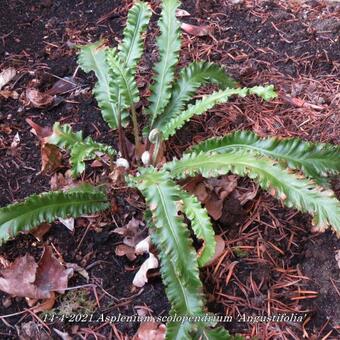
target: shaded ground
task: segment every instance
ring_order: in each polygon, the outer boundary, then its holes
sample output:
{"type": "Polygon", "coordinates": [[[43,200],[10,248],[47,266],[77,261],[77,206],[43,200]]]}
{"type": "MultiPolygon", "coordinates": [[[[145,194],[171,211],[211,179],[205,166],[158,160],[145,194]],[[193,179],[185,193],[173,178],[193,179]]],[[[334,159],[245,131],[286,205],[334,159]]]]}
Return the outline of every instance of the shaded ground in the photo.
{"type": "MultiPolygon", "coordinates": [[[[209,24],[215,29],[211,37],[195,37],[184,35],[182,64],[192,59],[208,59],[223,64],[242,85],[273,83],[280,92],[280,97],[273,102],[263,103],[256,98],[234,99],[229,103],[215,108],[202,117],[196,118],[170,141],[168,157],[179,156],[187,146],[214,135],[221,135],[236,129],[251,129],[262,135],[298,136],[315,141],[339,143],[339,69],[340,65],[339,22],[339,5],[318,1],[304,3],[262,2],[255,6],[250,1],[237,5],[228,5],[226,1],[184,1],[184,8],[192,14],[186,21],[195,24],[209,24]]],[[[242,208],[227,206],[229,224],[217,222],[215,228],[224,235],[228,247],[222,262],[206,270],[203,275],[211,311],[229,315],[300,312],[308,315],[304,323],[276,324],[229,323],[224,325],[229,331],[263,338],[300,338],[305,335],[321,338],[325,336],[337,338],[339,326],[339,271],[335,259],[335,252],[340,246],[332,234],[310,235],[310,218],[283,208],[280,204],[262,193],[242,208]]],[[[14,1],[6,0],[0,8],[0,70],[11,65],[21,72],[13,87],[20,95],[34,78],[40,89],[49,89],[58,78],[72,75],[76,68],[75,51],[72,46],[106,37],[112,44],[120,38],[128,1],[78,1],[74,4],[68,1],[14,1]]],[[[81,88],[77,95],[69,94],[62,96],[63,101],[56,107],[42,110],[25,108],[20,100],[0,100],[0,206],[49,189],[50,176],[39,174],[40,166],[39,144],[25,120],[29,117],[41,125],[51,125],[56,121],[71,123],[78,130],[115,146],[116,138],[103,121],[90,92],[94,79],[78,71],[77,78],[81,88]],[[10,152],[10,145],[17,132],[21,140],[17,153],[10,152]]],[[[115,256],[114,247],[122,241],[114,234],[110,233],[115,227],[109,214],[100,218],[104,226],[90,225],[86,219],[79,219],[74,236],[62,225],[56,224],[44,238],[44,242],[53,244],[67,262],[74,262],[87,269],[99,299],[99,308],[93,289],[89,290],[88,300],[93,302],[93,311],[111,314],[136,314],[137,309],[146,308],[153,315],[168,313],[168,306],[159,276],[156,272],[142,292],[134,291],[131,284],[134,274],[143,260],[131,262],[115,256]]],[[[91,333],[108,338],[116,331],[131,335],[136,331],[137,324],[96,325],[90,324],[51,324],[46,322],[49,327],[87,336],[91,333]]],[[[39,258],[42,245],[31,236],[23,235],[1,247],[0,254],[11,260],[28,252],[39,258]]],[[[133,216],[140,216],[141,211],[130,205],[135,194],[121,190],[117,198],[118,210],[114,215],[117,225],[122,226],[133,216]]],[[[30,314],[26,314],[6,319],[0,326],[1,337],[17,338],[17,331],[12,325],[35,320],[39,328],[44,328],[30,314]]],[[[141,90],[146,91],[151,62],[155,60],[154,41],[155,30],[153,25],[147,43],[148,49],[141,78],[145,83],[141,90]]],[[[8,307],[8,297],[1,293],[0,316],[24,310],[26,303],[21,299],[11,299],[8,307]]],[[[87,281],[78,274],[70,282],[71,286],[84,285],[87,281]]],[[[247,188],[250,183],[241,181],[239,185],[247,188]]]]}

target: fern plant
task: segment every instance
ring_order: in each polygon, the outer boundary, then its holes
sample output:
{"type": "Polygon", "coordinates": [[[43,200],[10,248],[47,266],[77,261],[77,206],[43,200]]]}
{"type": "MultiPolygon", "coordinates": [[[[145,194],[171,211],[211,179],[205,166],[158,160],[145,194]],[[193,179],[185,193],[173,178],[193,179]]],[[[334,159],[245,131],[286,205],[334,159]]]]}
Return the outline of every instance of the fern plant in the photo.
{"type": "MultiPolygon", "coordinates": [[[[200,174],[207,178],[232,172],[241,176],[248,176],[288,206],[313,215],[313,222],[321,231],[330,226],[340,235],[340,205],[329,187],[328,176],[340,174],[339,146],[327,144],[315,144],[294,138],[284,139],[275,137],[261,138],[249,131],[236,132],[219,139],[211,139],[191,147],[180,160],[175,159],[165,164],[157,163],[160,146],[195,115],[201,115],[215,105],[227,102],[233,96],[257,95],[264,100],[271,100],[277,96],[272,86],[257,86],[250,88],[239,88],[234,80],[226,74],[222,67],[205,61],[193,62],[177,73],[176,69],[181,45],[179,23],[176,18],[176,11],[179,6],[178,0],[163,0],[161,17],[159,23],[160,34],[157,40],[159,58],[153,69],[154,75],[150,89],[149,105],[137,111],[137,104],[140,100],[136,77],[137,67],[143,52],[143,40],[151,15],[151,10],[147,2],[137,1],[129,12],[122,42],[117,48],[107,47],[103,41],[79,47],[78,63],[85,72],[93,71],[98,79],[93,91],[104,119],[113,130],[118,129],[121,138],[131,119],[136,150],[145,149],[143,156],[132,163],[132,160],[115,160],[118,165],[131,163],[126,174],[126,181],[129,186],[137,188],[144,196],[148,207],[144,215],[154,243],[158,249],[161,262],[161,274],[171,306],[170,315],[202,316],[205,312],[202,282],[199,277],[199,268],[209,263],[215,252],[215,240],[213,227],[207,211],[195,197],[184,191],[176,181],[183,178],[200,174]],[[221,89],[196,100],[192,99],[199,87],[211,82],[221,89]],[[194,247],[183,215],[190,220],[192,230],[203,245],[198,253],[194,247]],[[148,122],[141,135],[137,114],[146,114],[148,122]]],[[[23,202],[16,203],[0,209],[0,239],[5,241],[20,231],[27,230],[45,221],[101,211],[108,208],[109,200],[106,193],[110,188],[110,183],[99,188],[86,183],[67,191],[58,191],[31,196],[23,202]]],[[[115,158],[124,155],[124,144],[120,137],[120,151],[116,152],[111,146],[95,142],[91,137],[83,138],[81,132],[73,132],[70,126],[55,123],[52,134],[45,141],[69,151],[73,177],[78,177],[85,169],[85,161],[94,158],[99,153],[106,153],[114,164],[115,158]]],[[[167,339],[224,339],[233,338],[222,328],[213,328],[214,324],[202,321],[196,322],[168,322],[167,329],[167,339]]]]}

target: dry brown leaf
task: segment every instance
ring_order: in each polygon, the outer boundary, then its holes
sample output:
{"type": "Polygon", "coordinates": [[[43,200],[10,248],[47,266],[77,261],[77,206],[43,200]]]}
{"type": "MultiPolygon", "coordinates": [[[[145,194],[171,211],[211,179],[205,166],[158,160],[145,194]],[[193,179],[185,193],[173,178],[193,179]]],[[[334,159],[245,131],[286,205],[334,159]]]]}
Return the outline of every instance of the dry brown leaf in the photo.
{"type": "Polygon", "coordinates": [[[32,230],[29,231],[29,233],[33,235],[35,237],[40,241],[42,241],[44,235],[50,230],[51,226],[51,224],[47,223],[42,223],[37,227],[32,230]]]}
{"type": "Polygon", "coordinates": [[[195,187],[192,193],[194,194],[201,203],[205,203],[208,199],[209,198],[209,194],[205,185],[204,182],[201,182],[195,187]]]}
{"type": "Polygon", "coordinates": [[[135,252],[136,254],[141,255],[145,253],[148,253],[149,255],[148,259],[144,262],[136,274],[133,281],[133,285],[140,288],[144,286],[147,281],[148,283],[147,274],[148,270],[158,268],[159,262],[158,264],[158,260],[153,253],[150,252],[151,241],[151,237],[149,235],[148,237],[144,239],[137,244],[135,248],[135,252]]]}
{"type": "Polygon", "coordinates": [[[14,78],[16,74],[16,70],[14,68],[10,67],[11,68],[4,69],[0,74],[0,90],[14,78]]]}
{"type": "Polygon", "coordinates": [[[62,159],[62,155],[60,150],[57,146],[49,144],[42,144],[41,147],[41,173],[52,173],[56,170],[61,167],[62,159]]]}
{"type": "Polygon", "coordinates": [[[131,261],[135,260],[137,257],[135,253],[135,249],[132,247],[128,246],[124,244],[120,244],[122,245],[118,245],[115,249],[115,254],[118,256],[125,256],[131,261]]]}
{"type": "Polygon", "coordinates": [[[222,215],[223,205],[223,200],[218,199],[216,195],[212,193],[213,194],[210,194],[209,198],[205,203],[205,207],[207,210],[209,214],[214,220],[218,220],[220,219],[222,215]]]}
{"type": "Polygon", "coordinates": [[[135,252],[137,255],[141,255],[145,253],[149,253],[150,252],[151,240],[151,236],[149,236],[147,237],[138,243],[135,247],[135,252]]]}
{"type": "Polygon", "coordinates": [[[52,309],[55,303],[56,299],[56,294],[53,292],[51,292],[51,297],[47,299],[46,299],[41,303],[36,306],[31,310],[32,312],[37,314],[38,313],[50,310],[52,309]]]}
{"type": "Polygon", "coordinates": [[[46,143],[47,138],[52,134],[52,130],[48,127],[43,127],[35,123],[31,119],[27,118],[26,121],[31,127],[31,132],[37,136],[40,142],[41,148],[40,147],[41,155],[41,173],[52,173],[57,169],[61,167],[62,154],[60,150],[57,146],[50,144],[46,143]]]}
{"type": "Polygon", "coordinates": [[[187,33],[196,36],[206,36],[211,34],[212,32],[212,27],[211,27],[207,25],[197,26],[185,23],[182,23],[181,25],[181,29],[185,31],[187,33]]]}
{"type": "Polygon", "coordinates": [[[26,98],[33,107],[38,108],[45,108],[51,105],[52,105],[53,101],[54,101],[54,97],[46,93],[41,92],[34,88],[27,88],[26,91],[26,98]]]}
{"type": "Polygon", "coordinates": [[[69,77],[65,77],[61,79],[60,79],[54,83],[52,87],[44,93],[51,96],[68,93],[76,89],[78,85],[77,84],[74,79],[75,78],[69,77]]]}
{"type": "Polygon", "coordinates": [[[159,324],[155,322],[143,322],[145,323],[141,323],[137,331],[132,340],[164,340],[165,338],[166,330],[166,326],[163,324],[159,324]]]}
{"type": "Polygon", "coordinates": [[[191,15],[189,12],[183,9],[177,9],[176,12],[176,17],[186,17],[191,15]]]}
{"type": "Polygon", "coordinates": [[[255,184],[253,184],[253,186],[251,190],[247,188],[248,189],[244,192],[241,192],[240,189],[236,189],[233,193],[232,197],[238,200],[239,200],[240,204],[243,205],[247,203],[249,201],[255,198],[257,194],[259,186],[255,184]]]}
{"type": "Polygon", "coordinates": [[[18,339],[21,340],[49,340],[52,338],[51,337],[46,331],[40,323],[37,323],[33,321],[30,321],[26,323],[21,323],[20,325],[16,325],[16,330],[18,335],[18,339]]]}
{"type": "Polygon", "coordinates": [[[19,94],[15,91],[7,90],[1,90],[0,93],[0,97],[5,98],[3,99],[8,99],[10,98],[15,100],[19,98],[19,94]]]}
{"type": "Polygon", "coordinates": [[[18,258],[6,268],[0,270],[0,290],[1,290],[13,296],[24,297],[32,299],[48,299],[52,297],[52,292],[56,291],[62,294],[67,287],[69,276],[74,273],[72,269],[65,269],[63,265],[55,258],[50,247],[46,247],[38,265],[30,254],[18,258]]]}
{"type": "Polygon", "coordinates": [[[158,268],[158,260],[155,256],[154,254],[150,253],[148,258],[142,265],[136,274],[133,280],[133,285],[140,288],[144,286],[148,281],[147,277],[147,273],[150,269],[154,269],[158,268]]]}
{"type": "Polygon", "coordinates": [[[123,227],[116,228],[113,232],[121,235],[124,236],[123,242],[124,244],[134,248],[138,242],[139,243],[143,238],[142,234],[141,236],[141,231],[140,226],[144,226],[143,222],[133,217],[128,223],[128,224],[123,227]]]}
{"type": "Polygon", "coordinates": [[[39,125],[33,121],[29,118],[27,118],[26,121],[31,127],[31,132],[36,135],[39,139],[45,143],[45,141],[44,139],[52,135],[53,132],[51,128],[49,127],[43,127],[39,125]]]}
{"type": "Polygon", "coordinates": [[[52,190],[67,190],[74,187],[78,185],[78,182],[73,179],[71,174],[71,170],[67,170],[64,175],[60,173],[57,173],[52,176],[50,182],[50,186],[52,190]]]}
{"type": "Polygon", "coordinates": [[[224,175],[226,176],[222,176],[219,178],[215,178],[207,179],[205,182],[208,188],[213,191],[218,195],[219,199],[223,200],[227,197],[236,189],[237,185],[237,176],[233,175],[224,175]]]}
{"type": "Polygon", "coordinates": [[[74,231],[74,229],[75,221],[73,217],[64,219],[59,217],[58,220],[68,229],[72,232],[74,231]]]}
{"type": "Polygon", "coordinates": [[[89,273],[82,267],[75,263],[65,263],[66,268],[70,268],[74,270],[73,271],[78,273],[85,278],[88,283],[90,278],[89,276],[89,273]]]}
{"type": "Polygon", "coordinates": [[[224,252],[225,248],[225,242],[220,235],[216,235],[215,238],[216,244],[215,253],[213,257],[206,265],[207,266],[214,264],[220,257],[224,252]]]}
{"type": "Polygon", "coordinates": [[[100,161],[96,159],[96,160],[93,161],[90,166],[93,168],[96,168],[103,167],[103,163],[100,161]]]}

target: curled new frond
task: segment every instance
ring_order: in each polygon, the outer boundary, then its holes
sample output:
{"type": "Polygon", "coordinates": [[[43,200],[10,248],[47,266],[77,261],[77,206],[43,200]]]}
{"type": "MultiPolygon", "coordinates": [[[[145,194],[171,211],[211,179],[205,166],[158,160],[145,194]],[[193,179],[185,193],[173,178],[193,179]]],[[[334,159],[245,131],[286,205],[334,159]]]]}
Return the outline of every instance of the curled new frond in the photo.
{"type": "MultiPolygon", "coordinates": [[[[228,88],[224,90],[217,91],[209,95],[205,95],[202,99],[198,100],[193,104],[188,106],[186,110],[182,112],[178,115],[167,121],[164,125],[162,129],[164,140],[166,140],[173,135],[189,120],[195,115],[200,115],[204,113],[216,105],[224,103],[228,101],[231,96],[236,95],[244,97],[255,92],[251,92],[254,88],[228,88]]],[[[272,85],[265,87],[261,87],[263,91],[256,93],[262,98],[266,98],[273,97],[272,93],[273,89],[272,85]]]]}
{"type": "Polygon", "coordinates": [[[186,104],[191,100],[197,89],[208,83],[216,83],[221,89],[229,88],[233,88],[236,86],[236,82],[228,75],[226,73],[222,67],[216,64],[208,62],[193,62],[181,71],[179,78],[174,84],[170,101],[165,108],[163,114],[157,117],[154,123],[154,128],[162,128],[167,122],[169,120],[179,115],[184,109],[186,104]]]}
{"type": "Polygon", "coordinates": [[[160,35],[157,40],[159,51],[159,62],[154,65],[154,83],[151,87],[152,94],[149,100],[150,101],[150,105],[148,109],[150,116],[151,124],[149,125],[153,127],[153,123],[157,116],[161,114],[169,101],[171,94],[171,88],[174,77],[175,67],[178,61],[180,46],[181,46],[179,24],[176,15],[176,10],[179,5],[179,0],[163,0],[161,17],[159,21],[160,35]]]}
{"type": "Polygon", "coordinates": [[[120,113],[120,103],[118,90],[118,86],[109,86],[112,81],[110,75],[109,68],[106,62],[106,54],[109,48],[104,45],[103,41],[98,41],[100,42],[79,47],[80,50],[78,58],[78,65],[87,73],[93,70],[98,80],[93,90],[94,95],[97,101],[104,119],[113,130],[119,127],[119,114],[121,114],[121,119],[123,126],[126,126],[128,117],[126,113],[120,113]]]}
{"type": "Polygon", "coordinates": [[[191,226],[197,238],[204,242],[203,244],[198,257],[198,263],[200,267],[204,266],[206,264],[211,260],[215,253],[216,244],[215,239],[215,234],[208,213],[195,196],[190,195],[186,192],[182,190],[180,194],[183,205],[182,210],[191,222],[191,226]]]}
{"type": "Polygon", "coordinates": [[[76,177],[80,174],[85,170],[85,161],[95,158],[98,153],[103,153],[113,157],[117,152],[111,147],[107,145],[93,141],[94,140],[90,137],[83,139],[81,132],[73,132],[71,126],[67,124],[61,126],[58,122],[53,125],[53,131],[52,135],[47,138],[47,143],[55,145],[61,148],[66,149],[70,151],[70,161],[72,168],[72,176],[76,177]]]}
{"type": "Polygon", "coordinates": [[[139,101],[139,93],[136,81],[131,69],[122,62],[118,56],[115,49],[112,49],[107,52],[107,63],[109,67],[111,74],[111,79],[110,85],[111,87],[118,86],[119,90],[119,93],[122,98],[122,106],[130,107],[139,101]]]}
{"type": "Polygon", "coordinates": [[[212,177],[226,174],[230,171],[241,176],[247,176],[257,181],[264,190],[267,190],[276,197],[282,200],[286,206],[295,208],[301,211],[310,213],[313,217],[313,224],[321,230],[325,230],[328,226],[332,226],[335,231],[340,235],[340,203],[335,197],[332,191],[323,189],[313,182],[301,177],[300,175],[284,169],[276,162],[268,158],[262,157],[253,151],[237,150],[237,149],[232,152],[221,154],[206,152],[194,153],[185,155],[181,160],[176,160],[164,165],[164,170],[168,170],[173,178],[180,178],[201,174],[205,177],[212,177]]]}
{"type": "Polygon", "coordinates": [[[118,47],[119,51],[118,55],[120,59],[129,69],[133,77],[136,72],[136,67],[142,55],[143,51],[143,41],[142,36],[144,32],[145,32],[151,17],[151,11],[149,5],[141,1],[137,1],[133,6],[128,12],[127,23],[123,33],[123,39],[121,43],[118,47]]]}
{"type": "Polygon", "coordinates": [[[298,138],[288,138],[272,137],[262,138],[250,131],[238,131],[221,138],[213,138],[196,145],[187,152],[208,152],[225,153],[233,151],[235,149],[253,150],[277,160],[282,164],[291,168],[302,170],[305,175],[313,179],[320,185],[327,185],[327,180],[324,176],[331,175],[335,175],[340,173],[340,147],[331,144],[313,143],[304,141],[298,138]]]}
{"type": "Polygon", "coordinates": [[[86,214],[90,214],[107,209],[109,205],[107,201],[106,194],[100,190],[88,184],[84,184],[65,192],[59,191],[45,193],[38,195],[32,195],[22,202],[12,204],[0,209],[0,241],[2,242],[17,234],[20,231],[28,231],[44,222],[51,222],[58,218],[77,217],[86,214]]]}
{"type": "Polygon", "coordinates": [[[203,304],[202,286],[199,276],[197,256],[192,244],[188,229],[183,220],[183,217],[178,215],[178,203],[181,198],[180,195],[181,191],[177,185],[172,181],[167,173],[157,171],[153,168],[140,169],[141,175],[134,178],[130,178],[130,185],[136,186],[143,194],[150,210],[152,214],[153,235],[153,240],[159,250],[161,261],[161,272],[166,288],[168,298],[171,303],[173,309],[177,314],[184,315],[195,315],[202,312],[203,304]]]}

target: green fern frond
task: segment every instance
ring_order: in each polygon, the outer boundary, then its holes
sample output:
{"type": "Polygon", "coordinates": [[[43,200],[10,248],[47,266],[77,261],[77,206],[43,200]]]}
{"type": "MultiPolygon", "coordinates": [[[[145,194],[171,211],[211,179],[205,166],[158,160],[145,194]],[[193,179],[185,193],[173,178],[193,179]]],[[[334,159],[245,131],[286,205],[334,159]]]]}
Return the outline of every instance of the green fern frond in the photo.
{"type": "Polygon", "coordinates": [[[128,12],[127,23],[123,33],[123,39],[121,43],[118,47],[119,51],[118,55],[120,59],[129,69],[132,75],[135,76],[136,71],[136,67],[142,55],[143,51],[143,42],[142,35],[146,30],[152,13],[148,4],[138,0],[128,12]]]}
{"type": "Polygon", "coordinates": [[[97,153],[103,153],[111,156],[112,158],[117,152],[110,146],[95,142],[88,136],[82,143],[78,143],[73,146],[71,150],[70,157],[70,161],[72,168],[72,177],[76,177],[85,171],[85,161],[93,159],[97,156],[97,153]]]}
{"type": "MultiPolygon", "coordinates": [[[[209,95],[205,95],[201,100],[197,100],[194,104],[188,106],[186,110],[166,121],[161,128],[163,135],[163,139],[166,140],[173,135],[189,120],[195,115],[200,115],[204,113],[216,105],[224,103],[228,101],[231,96],[236,95],[243,97],[249,94],[256,93],[252,90],[255,88],[227,88],[227,89],[215,92],[209,95]]],[[[257,94],[261,97],[266,100],[269,98],[273,98],[277,95],[273,90],[273,85],[264,87],[256,86],[256,88],[261,88],[261,91],[257,91],[257,94]]]]}
{"type": "Polygon", "coordinates": [[[179,115],[184,110],[185,106],[192,98],[198,88],[208,83],[215,83],[223,89],[228,88],[233,88],[236,86],[236,82],[228,75],[226,73],[222,67],[216,64],[208,62],[193,62],[181,71],[179,79],[176,82],[173,87],[171,98],[164,110],[163,114],[157,117],[152,128],[157,128],[161,130],[168,120],[179,115]]]}
{"type": "Polygon", "coordinates": [[[151,122],[150,126],[153,126],[154,119],[162,113],[170,98],[172,82],[174,78],[175,67],[179,58],[179,52],[181,44],[180,37],[180,28],[179,23],[176,17],[176,10],[179,5],[179,0],[162,0],[162,9],[161,18],[158,23],[161,33],[157,40],[160,58],[159,62],[155,64],[154,69],[155,76],[154,77],[154,83],[151,87],[152,94],[149,100],[150,104],[148,109],[150,116],[151,122]]]}
{"type": "Polygon", "coordinates": [[[198,261],[199,266],[202,267],[211,260],[215,253],[216,244],[215,239],[215,234],[208,213],[195,196],[190,195],[186,192],[182,190],[180,194],[183,205],[182,209],[184,213],[188,218],[191,222],[191,226],[197,238],[203,241],[202,252],[199,254],[198,261]]]}
{"type": "Polygon", "coordinates": [[[56,122],[53,127],[53,131],[52,135],[47,138],[47,143],[55,145],[61,148],[66,149],[70,151],[70,161],[72,168],[72,176],[76,177],[80,174],[85,170],[85,161],[90,160],[96,157],[97,153],[104,153],[112,157],[117,153],[111,146],[96,142],[90,137],[83,139],[82,132],[73,132],[71,126],[67,124],[61,126],[59,122],[56,122]]]}
{"type": "Polygon", "coordinates": [[[255,152],[240,150],[236,150],[225,154],[215,154],[210,152],[206,152],[187,154],[180,160],[173,161],[164,165],[164,170],[168,170],[173,178],[180,178],[201,174],[205,177],[212,177],[226,174],[230,171],[241,176],[247,176],[257,181],[263,189],[268,190],[276,197],[282,200],[287,207],[293,207],[303,212],[309,212],[313,217],[313,222],[321,231],[330,226],[340,235],[340,204],[334,196],[333,192],[318,186],[313,182],[300,177],[299,175],[284,169],[277,163],[273,160],[258,156],[255,152]]]}
{"type": "Polygon", "coordinates": [[[277,94],[275,90],[273,85],[269,85],[271,86],[255,86],[251,88],[249,88],[249,95],[254,94],[262,98],[263,100],[268,101],[276,98],[277,96],[277,94]]]}
{"type": "Polygon", "coordinates": [[[136,177],[129,177],[129,184],[138,188],[143,194],[150,210],[152,214],[153,234],[153,240],[160,252],[161,265],[161,272],[166,288],[168,298],[172,305],[173,310],[178,314],[183,315],[194,315],[202,312],[203,305],[202,284],[199,278],[197,255],[192,245],[188,229],[183,221],[183,217],[178,215],[178,203],[180,199],[181,190],[170,178],[168,174],[164,172],[159,172],[152,168],[139,169],[142,175],[136,177]]]}
{"type": "Polygon", "coordinates": [[[46,143],[58,146],[60,148],[65,149],[69,149],[69,150],[77,143],[81,143],[83,142],[83,138],[82,131],[74,132],[73,133],[72,127],[68,124],[61,125],[59,122],[55,122],[53,126],[53,133],[46,139],[46,143]]]}
{"type": "Polygon", "coordinates": [[[110,83],[110,87],[118,86],[120,95],[123,99],[124,107],[130,107],[139,101],[139,93],[134,75],[132,74],[131,69],[122,62],[118,56],[115,49],[112,49],[107,52],[107,63],[109,66],[112,81],[110,83]]]}
{"type": "Polygon", "coordinates": [[[185,153],[197,152],[211,152],[224,153],[232,151],[235,149],[246,149],[253,150],[277,160],[288,167],[302,170],[307,176],[313,178],[318,184],[327,185],[327,180],[324,176],[331,175],[335,175],[340,173],[340,147],[329,144],[315,143],[307,142],[297,138],[288,138],[272,137],[262,138],[250,131],[238,131],[221,138],[215,138],[209,139],[191,148],[185,153]]]}
{"type": "Polygon", "coordinates": [[[78,58],[78,63],[84,72],[88,73],[93,70],[98,80],[93,90],[94,95],[100,108],[104,119],[112,129],[117,129],[119,125],[119,114],[121,114],[122,125],[126,126],[128,122],[128,114],[125,112],[120,112],[120,104],[118,88],[117,85],[113,87],[109,84],[113,82],[110,76],[109,68],[106,62],[106,53],[110,49],[103,45],[103,41],[99,41],[99,42],[78,47],[80,50],[78,58]]]}
{"type": "Polygon", "coordinates": [[[0,209],[0,242],[6,241],[11,237],[16,235],[20,231],[28,231],[44,222],[51,222],[58,218],[77,217],[86,214],[90,214],[107,209],[109,205],[107,199],[106,194],[100,190],[88,184],[84,184],[65,192],[60,191],[44,193],[37,195],[32,195],[22,202],[12,204],[0,209]]]}

